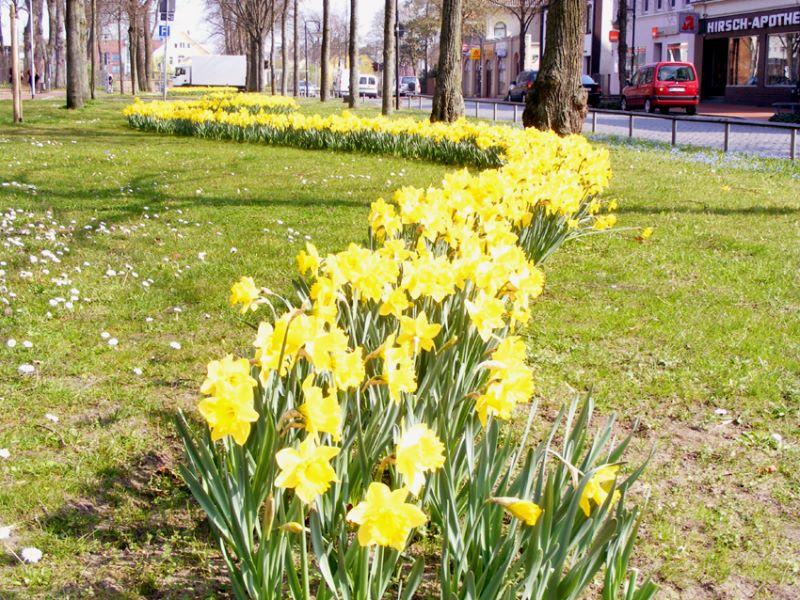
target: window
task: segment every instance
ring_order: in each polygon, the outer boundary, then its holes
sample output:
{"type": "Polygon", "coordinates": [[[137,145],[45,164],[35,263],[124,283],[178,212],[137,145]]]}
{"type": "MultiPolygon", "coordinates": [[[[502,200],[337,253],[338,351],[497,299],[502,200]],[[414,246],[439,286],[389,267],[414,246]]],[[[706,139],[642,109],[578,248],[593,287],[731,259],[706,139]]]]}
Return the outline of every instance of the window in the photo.
{"type": "Polygon", "coordinates": [[[494,38],[505,38],[507,35],[507,25],[501,21],[494,24],[494,38]]]}
{"type": "Polygon", "coordinates": [[[800,81],[800,32],[775,35],[768,35],[767,42],[766,86],[796,86],[800,81]]]}
{"type": "Polygon", "coordinates": [[[744,36],[746,37],[732,38],[729,41],[728,76],[727,84],[733,86],[754,86],[758,84],[757,74],[758,70],[758,36],[744,36]]]}
{"type": "Polygon", "coordinates": [[[688,43],[673,43],[667,45],[667,61],[676,62],[688,62],[688,43]]]}
{"type": "Polygon", "coordinates": [[[667,65],[660,67],[657,77],[658,81],[678,82],[695,81],[695,76],[694,71],[688,66],[679,66],[667,65]]]}
{"type": "Polygon", "coordinates": [[[649,12],[650,8],[650,4],[649,0],[642,0],[642,12],[645,13],[649,12]]]}
{"type": "Polygon", "coordinates": [[[672,9],[674,9],[676,5],[676,0],[669,0],[669,4],[672,9]]]}
{"type": "Polygon", "coordinates": [[[662,10],[663,4],[663,0],[656,0],[656,8],[658,11],[662,10]]]}
{"type": "Polygon", "coordinates": [[[643,70],[640,79],[640,84],[649,84],[653,83],[653,72],[654,70],[652,66],[643,70]]]}
{"type": "Polygon", "coordinates": [[[585,34],[592,34],[593,14],[593,3],[589,1],[586,5],[586,15],[585,34]]]}
{"type": "Polygon", "coordinates": [[[506,57],[501,57],[498,61],[498,92],[502,92],[505,93],[507,85],[506,82],[506,57]]]}

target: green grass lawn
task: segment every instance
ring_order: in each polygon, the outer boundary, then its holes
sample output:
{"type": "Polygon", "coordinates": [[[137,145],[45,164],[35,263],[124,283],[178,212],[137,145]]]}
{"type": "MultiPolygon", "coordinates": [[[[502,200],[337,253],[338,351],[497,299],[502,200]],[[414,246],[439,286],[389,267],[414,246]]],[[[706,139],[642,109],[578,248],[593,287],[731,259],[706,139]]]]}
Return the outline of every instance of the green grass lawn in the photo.
{"type": "MultiPolygon", "coordinates": [[[[244,352],[252,334],[227,305],[228,287],[240,274],[251,274],[275,291],[289,292],[295,255],[308,237],[324,252],[364,239],[368,203],[400,186],[435,183],[449,167],[383,157],[319,152],[145,134],[127,129],[116,98],[70,114],[51,99],[25,106],[26,124],[11,126],[9,101],[0,103],[0,300],[0,387],[0,447],[10,454],[0,460],[0,525],[14,525],[7,549],[33,545],[45,552],[41,563],[24,567],[7,551],[0,557],[0,597],[223,597],[227,577],[202,515],[175,474],[180,453],[169,418],[178,407],[193,407],[206,362],[227,352],[244,352]],[[32,365],[33,375],[20,374],[20,365],[32,365]]],[[[637,451],[643,456],[655,442],[656,454],[638,493],[650,499],[635,563],[662,584],[665,598],[794,598],[800,595],[800,451],[800,168],[774,162],[698,160],[704,156],[635,145],[610,146],[615,176],[608,195],[621,200],[619,231],[564,248],[547,264],[548,284],[528,333],[546,416],[563,400],[592,388],[603,413],[620,412],[622,430],[642,419],[637,451]],[[642,244],[627,227],[654,226],[654,237],[642,244]]]]}

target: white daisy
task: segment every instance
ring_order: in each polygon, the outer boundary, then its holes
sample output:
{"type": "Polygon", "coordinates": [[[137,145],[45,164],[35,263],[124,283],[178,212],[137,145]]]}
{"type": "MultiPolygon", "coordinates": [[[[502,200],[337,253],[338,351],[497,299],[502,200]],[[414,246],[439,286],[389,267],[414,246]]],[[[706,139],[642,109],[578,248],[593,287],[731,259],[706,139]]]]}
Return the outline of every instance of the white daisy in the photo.
{"type": "Polygon", "coordinates": [[[21,550],[21,556],[24,562],[31,564],[37,563],[41,560],[42,556],[42,551],[37,548],[33,547],[26,547],[21,550]]]}

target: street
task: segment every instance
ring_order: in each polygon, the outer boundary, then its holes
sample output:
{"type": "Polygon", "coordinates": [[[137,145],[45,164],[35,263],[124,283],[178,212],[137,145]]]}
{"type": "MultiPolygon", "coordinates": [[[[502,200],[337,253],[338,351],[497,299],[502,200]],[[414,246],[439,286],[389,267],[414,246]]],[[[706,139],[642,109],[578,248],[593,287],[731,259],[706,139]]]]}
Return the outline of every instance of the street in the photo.
{"type": "MultiPolygon", "coordinates": [[[[770,157],[789,158],[791,135],[791,130],[734,124],[730,126],[729,151],[770,157]]],[[[722,150],[724,142],[724,124],[689,121],[678,121],[677,126],[677,143],[722,150]]],[[[521,121],[524,105],[497,104],[495,110],[495,105],[489,102],[478,102],[467,99],[465,103],[465,116],[502,121],[521,121]]],[[[671,121],[639,111],[634,111],[634,138],[669,143],[671,139],[671,121]]],[[[596,134],[628,137],[628,113],[610,114],[597,113],[596,134]]],[[[411,109],[431,110],[431,98],[422,98],[421,107],[419,98],[414,98],[411,102],[411,109]]],[[[584,133],[592,133],[592,117],[589,113],[585,122],[584,133]]],[[[401,104],[403,108],[408,108],[409,98],[403,98],[401,104]]],[[[675,111],[675,115],[681,115],[680,111],[675,111]]]]}

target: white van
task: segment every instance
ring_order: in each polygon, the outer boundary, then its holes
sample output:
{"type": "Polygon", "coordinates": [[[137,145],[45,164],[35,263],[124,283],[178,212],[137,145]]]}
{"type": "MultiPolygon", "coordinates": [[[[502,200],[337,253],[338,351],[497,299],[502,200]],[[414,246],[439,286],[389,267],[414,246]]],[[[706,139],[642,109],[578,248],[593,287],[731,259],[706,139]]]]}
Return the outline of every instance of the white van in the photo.
{"type": "Polygon", "coordinates": [[[378,87],[377,78],[373,75],[359,75],[359,95],[371,98],[378,98],[378,87]]]}

